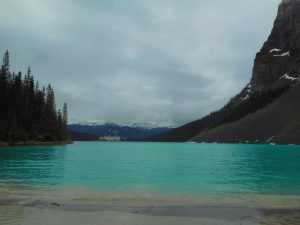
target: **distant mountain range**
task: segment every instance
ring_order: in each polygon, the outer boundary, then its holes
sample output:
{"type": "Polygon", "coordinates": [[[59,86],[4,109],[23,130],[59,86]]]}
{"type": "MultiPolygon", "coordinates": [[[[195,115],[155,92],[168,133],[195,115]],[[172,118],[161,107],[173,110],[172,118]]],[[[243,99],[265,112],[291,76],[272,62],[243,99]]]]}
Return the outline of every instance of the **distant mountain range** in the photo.
{"type": "Polygon", "coordinates": [[[76,141],[97,141],[99,137],[96,135],[84,133],[68,130],[71,138],[71,140],[76,141]]]}
{"type": "Polygon", "coordinates": [[[233,98],[221,109],[205,117],[159,135],[153,136],[145,140],[148,141],[183,142],[232,143],[249,143],[272,144],[300,144],[300,21],[300,0],[283,0],[279,7],[278,14],[271,33],[268,39],[264,44],[261,50],[257,54],[254,63],[252,78],[249,84],[237,95],[233,98]]]}
{"type": "Polygon", "coordinates": [[[93,140],[99,137],[110,136],[119,136],[129,141],[138,141],[146,138],[152,136],[160,134],[168,131],[173,127],[161,127],[153,123],[127,123],[125,124],[109,123],[85,122],[80,123],[68,125],[68,129],[71,133],[73,140],[93,140]]]}

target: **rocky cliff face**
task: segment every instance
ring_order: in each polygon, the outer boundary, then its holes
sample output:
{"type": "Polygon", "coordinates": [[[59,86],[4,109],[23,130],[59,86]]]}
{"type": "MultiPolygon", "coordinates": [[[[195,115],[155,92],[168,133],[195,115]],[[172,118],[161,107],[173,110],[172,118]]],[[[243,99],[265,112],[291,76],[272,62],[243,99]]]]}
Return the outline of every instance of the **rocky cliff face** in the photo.
{"type": "Polygon", "coordinates": [[[284,87],[289,87],[285,93],[278,98],[273,100],[267,105],[253,113],[251,112],[246,116],[230,123],[225,123],[212,129],[208,129],[201,132],[196,136],[191,139],[191,141],[202,142],[241,143],[259,143],[264,144],[271,143],[290,144],[288,143],[300,144],[300,0],[283,0],[278,9],[278,13],[271,33],[261,49],[257,54],[254,63],[252,78],[250,83],[233,100],[236,107],[248,101],[254,96],[284,87]]]}
{"type": "Polygon", "coordinates": [[[281,144],[300,144],[300,0],[283,0],[279,6],[278,13],[271,33],[261,50],[257,54],[254,62],[253,73],[250,83],[226,105],[221,109],[201,119],[172,130],[164,134],[150,138],[149,141],[169,141],[182,142],[187,141],[213,143],[211,142],[226,143],[255,143],[268,144],[272,143],[281,144]]]}
{"type": "Polygon", "coordinates": [[[259,53],[257,53],[254,64],[252,80],[251,81],[253,91],[261,91],[281,79],[285,79],[300,78],[300,0],[284,0],[279,6],[277,18],[275,20],[273,29],[268,39],[264,44],[259,53]]]}

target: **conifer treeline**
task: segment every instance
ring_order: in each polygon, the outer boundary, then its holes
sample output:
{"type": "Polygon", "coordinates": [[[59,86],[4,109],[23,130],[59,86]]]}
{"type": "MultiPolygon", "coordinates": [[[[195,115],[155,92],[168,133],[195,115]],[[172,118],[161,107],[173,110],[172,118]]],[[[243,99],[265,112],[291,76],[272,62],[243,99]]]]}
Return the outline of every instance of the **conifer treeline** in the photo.
{"type": "Polygon", "coordinates": [[[48,88],[40,88],[38,82],[35,82],[29,66],[26,76],[22,77],[21,71],[17,74],[10,72],[9,52],[7,50],[4,55],[3,62],[0,72],[0,141],[13,144],[17,142],[35,141],[42,142],[47,142],[64,141],[68,140],[67,125],[68,121],[67,108],[67,104],[65,103],[62,111],[56,109],[54,92],[49,83],[48,88]]]}

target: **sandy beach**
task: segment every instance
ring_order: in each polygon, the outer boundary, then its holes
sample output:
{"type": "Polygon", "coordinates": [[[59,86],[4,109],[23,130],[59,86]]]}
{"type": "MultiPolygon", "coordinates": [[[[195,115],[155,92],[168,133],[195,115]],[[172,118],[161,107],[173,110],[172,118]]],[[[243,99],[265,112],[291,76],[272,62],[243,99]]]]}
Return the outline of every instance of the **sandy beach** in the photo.
{"type": "Polygon", "coordinates": [[[88,202],[84,201],[68,202],[46,201],[42,200],[26,201],[23,199],[6,199],[0,201],[0,224],[6,223],[11,224],[33,225],[37,224],[50,225],[59,224],[70,225],[84,224],[95,225],[158,225],[165,224],[180,225],[184,224],[189,225],[247,225],[300,225],[300,208],[286,208],[259,208],[231,206],[208,206],[178,203],[172,202],[160,203],[120,201],[110,201],[88,202]]]}

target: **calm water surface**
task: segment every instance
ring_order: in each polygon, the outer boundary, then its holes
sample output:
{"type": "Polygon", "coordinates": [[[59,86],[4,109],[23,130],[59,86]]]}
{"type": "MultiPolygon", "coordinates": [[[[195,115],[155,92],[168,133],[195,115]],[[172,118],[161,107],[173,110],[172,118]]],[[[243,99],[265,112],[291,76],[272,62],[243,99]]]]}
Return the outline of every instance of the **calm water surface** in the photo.
{"type": "Polygon", "coordinates": [[[131,190],[145,190],[153,192],[202,194],[243,193],[274,194],[283,195],[287,194],[300,195],[300,146],[241,145],[203,144],[155,143],[114,143],[92,142],[76,142],[75,144],[66,146],[27,147],[0,148],[0,185],[5,185],[23,187],[31,186],[46,187],[62,187],[67,186],[80,187],[92,190],[111,191],[121,192],[131,190]]]}

